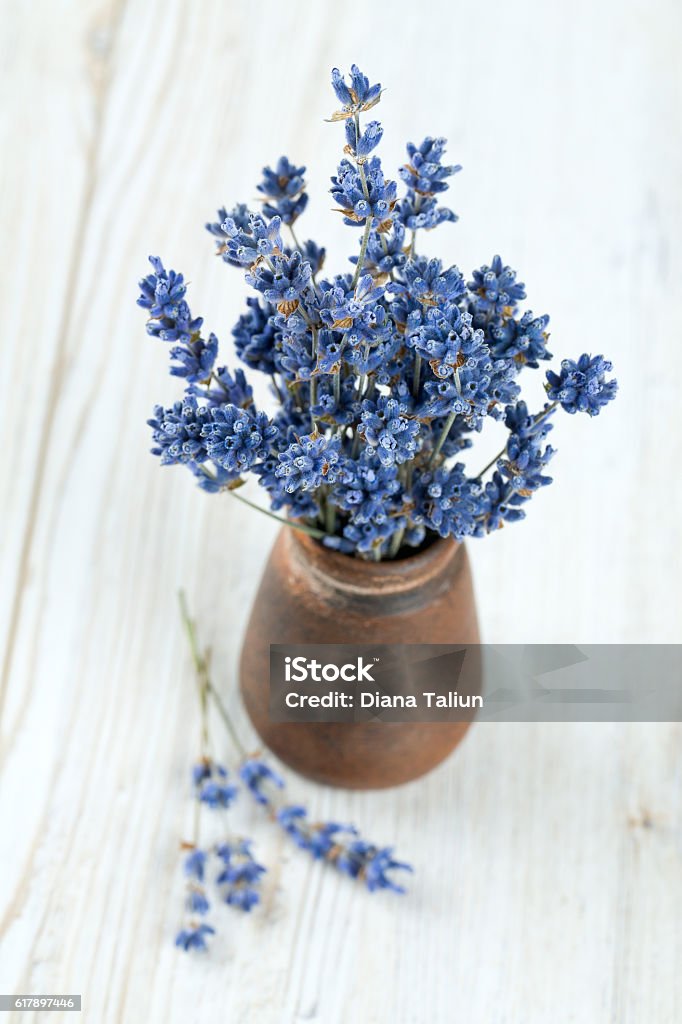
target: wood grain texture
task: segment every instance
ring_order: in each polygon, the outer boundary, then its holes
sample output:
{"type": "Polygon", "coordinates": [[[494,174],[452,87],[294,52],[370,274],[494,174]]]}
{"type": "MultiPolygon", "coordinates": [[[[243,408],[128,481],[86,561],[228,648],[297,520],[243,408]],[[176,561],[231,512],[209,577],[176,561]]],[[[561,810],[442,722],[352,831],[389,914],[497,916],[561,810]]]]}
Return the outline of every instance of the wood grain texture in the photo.
{"type": "Polygon", "coordinates": [[[147,340],[133,298],[149,251],[182,268],[193,283],[192,302],[226,344],[245,288],[214,256],[202,226],[219,204],[252,199],[257,169],[283,152],[307,164],[313,196],[305,227],[337,254],[348,249],[348,233],[330,211],[324,188],[340,152],[339,128],[322,122],[331,110],[327,69],[356,60],[389,87],[382,101],[386,167],[401,163],[403,140],[428,132],[450,137],[452,158],[465,166],[452,191],[461,222],[433,237],[433,251],[468,270],[499,252],[521,270],[535,311],[551,310],[556,355],[604,351],[616,362],[622,390],[617,404],[595,423],[559,422],[554,486],[538,497],[526,523],[470,548],[484,635],[498,642],[680,642],[681,458],[679,386],[682,364],[678,301],[682,267],[682,86],[678,54],[682,9],[674,0],[467,5],[449,2],[333,5],[139,0],[39,0],[29,6],[3,0],[0,19],[3,96],[0,214],[3,227],[1,425],[0,634],[2,638],[2,788],[0,796],[0,992],[83,992],[86,1022],[417,1022],[483,1024],[674,1024],[682,1018],[682,731],[679,725],[490,725],[474,728],[454,757],[424,781],[387,794],[337,793],[296,780],[291,786],[316,816],[352,820],[378,841],[392,841],[417,870],[407,899],[372,898],[297,852],[249,808],[234,813],[270,864],[263,909],[244,921],[225,912],[210,958],[190,960],[171,947],[182,898],[177,842],[191,827],[184,779],[197,744],[192,678],[175,608],[175,590],[184,585],[214,651],[215,674],[249,743],[254,741],[236,696],[235,669],[241,631],[275,530],[236,503],[199,494],[181,472],[161,471],[147,455],[149,409],[176,394],[162,346],[147,340]]]}

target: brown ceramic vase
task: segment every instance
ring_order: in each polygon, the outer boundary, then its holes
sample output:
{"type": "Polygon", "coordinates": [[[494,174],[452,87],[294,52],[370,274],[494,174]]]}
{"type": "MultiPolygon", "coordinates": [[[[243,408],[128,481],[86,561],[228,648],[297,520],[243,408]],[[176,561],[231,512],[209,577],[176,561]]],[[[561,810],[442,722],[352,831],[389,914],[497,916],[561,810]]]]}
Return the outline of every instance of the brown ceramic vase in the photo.
{"type": "Polygon", "coordinates": [[[440,540],[405,559],[375,563],[330,551],[301,532],[284,527],[273,547],[256,597],[242,649],[240,673],[242,695],[253,725],[266,745],[291,768],[318,782],[356,789],[384,788],[413,780],[439,764],[461,741],[470,723],[388,723],[375,721],[346,723],[274,723],[269,718],[269,644],[371,643],[390,644],[477,644],[479,639],[471,573],[465,548],[451,540],[440,540]]]}

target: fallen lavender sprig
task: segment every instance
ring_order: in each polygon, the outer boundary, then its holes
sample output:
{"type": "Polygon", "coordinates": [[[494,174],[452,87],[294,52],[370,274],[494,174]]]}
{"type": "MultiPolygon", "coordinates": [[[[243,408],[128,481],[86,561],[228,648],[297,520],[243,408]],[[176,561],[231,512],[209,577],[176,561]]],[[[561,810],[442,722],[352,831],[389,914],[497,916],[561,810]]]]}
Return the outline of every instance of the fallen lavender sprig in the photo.
{"type": "Polygon", "coordinates": [[[215,928],[200,919],[207,915],[211,908],[206,888],[209,866],[216,866],[218,871],[213,880],[220,898],[231,907],[248,913],[260,900],[259,884],[266,868],[257,862],[251,850],[251,842],[245,839],[228,837],[206,849],[199,846],[199,828],[201,809],[206,806],[213,810],[225,810],[236,797],[239,789],[226,781],[228,773],[224,767],[204,757],[192,770],[196,811],[193,842],[182,844],[188,851],[184,861],[184,870],[187,877],[187,894],[185,904],[188,920],[176,937],[175,944],[186,951],[206,949],[208,936],[215,933],[215,928]]]}
{"type": "Polygon", "coordinates": [[[394,870],[414,871],[410,864],[394,860],[392,847],[380,848],[357,837],[357,830],[352,826],[341,825],[337,823],[311,823],[307,821],[307,811],[301,805],[290,805],[280,809],[277,814],[278,822],[300,847],[311,853],[314,858],[323,859],[332,864],[341,872],[364,883],[370,893],[380,889],[389,889],[402,895],[407,891],[389,876],[388,872],[394,870]]]}
{"type": "Polygon", "coordinates": [[[308,811],[301,805],[284,803],[281,792],[286,788],[283,778],[258,757],[251,757],[243,761],[239,770],[240,778],[257,803],[266,808],[271,816],[298,845],[316,859],[325,861],[352,878],[363,882],[371,893],[379,889],[388,889],[401,894],[405,892],[405,888],[395,883],[388,873],[393,870],[413,870],[409,864],[393,859],[391,847],[378,847],[359,838],[355,827],[334,822],[312,822],[308,820],[308,811]]]}
{"type": "Polygon", "coordinates": [[[188,952],[193,949],[202,950],[207,948],[207,936],[215,933],[215,929],[200,918],[208,914],[211,907],[204,887],[207,853],[193,844],[182,844],[190,850],[184,861],[184,869],[188,880],[185,908],[189,918],[185,926],[176,934],[175,945],[188,952]]]}
{"type": "MultiPolygon", "coordinates": [[[[395,882],[390,873],[396,871],[414,871],[409,864],[394,859],[392,847],[380,847],[361,839],[355,826],[331,822],[311,822],[305,807],[284,801],[285,780],[260,757],[249,755],[242,743],[227,710],[210,677],[208,655],[200,655],[194,622],[189,617],[184,599],[181,594],[181,610],[190,642],[201,695],[212,701],[222,720],[239,758],[238,776],[243,786],[255,801],[267,811],[270,819],[277,823],[299,846],[315,858],[336,867],[340,872],[362,883],[371,893],[383,888],[404,894],[405,888],[395,882]]],[[[244,888],[225,897],[227,902],[247,910],[257,901],[249,889],[249,885],[255,885],[264,869],[253,862],[248,841],[237,847],[226,843],[215,850],[226,864],[217,882],[244,888]]],[[[220,776],[219,788],[228,788],[224,776],[220,776]]],[[[205,792],[206,782],[202,777],[199,792],[205,792]]]]}
{"type": "Polygon", "coordinates": [[[215,812],[226,812],[238,795],[239,788],[230,781],[228,770],[210,756],[209,705],[208,697],[210,652],[200,653],[197,642],[195,627],[187,612],[182,593],[180,597],[182,613],[195,663],[197,686],[201,710],[201,757],[191,770],[191,778],[195,812],[192,841],[181,844],[187,852],[184,861],[184,870],[187,877],[187,893],[185,903],[187,920],[175,938],[175,945],[186,951],[207,949],[208,936],[215,934],[215,929],[204,920],[211,908],[206,887],[210,867],[217,867],[217,873],[213,880],[221,900],[236,909],[248,913],[260,900],[260,880],[266,869],[254,859],[249,840],[226,835],[221,842],[205,848],[200,844],[201,814],[207,808],[215,812]]]}
{"type": "MultiPolygon", "coordinates": [[[[334,822],[309,822],[307,810],[301,805],[283,802],[282,794],[286,787],[284,779],[259,757],[251,756],[243,759],[239,769],[240,779],[255,801],[269,812],[270,817],[303,849],[310,853],[315,859],[323,860],[349,876],[364,883],[371,893],[379,889],[389,889],[403,894],[406,890],[392,880],[387,873],[392,870],[413,870],[410,865],[393,859],[391,847],[378,847],[359,838],[355,827],[334,822]]],[[[220,697],[212,687],[210,693],[225,722],[229,717],[220,697]]]]}

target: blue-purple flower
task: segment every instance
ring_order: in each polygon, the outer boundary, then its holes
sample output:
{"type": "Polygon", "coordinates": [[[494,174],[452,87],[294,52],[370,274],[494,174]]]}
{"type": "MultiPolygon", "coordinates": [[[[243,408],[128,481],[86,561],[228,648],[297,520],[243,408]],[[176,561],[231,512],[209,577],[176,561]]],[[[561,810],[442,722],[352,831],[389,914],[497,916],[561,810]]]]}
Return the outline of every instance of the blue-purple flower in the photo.
{"type": "Polygon", "coordinates": [[[343,105],[342,110],[333,116],[332,120],[344,120],[358,113],[367,111],[380,101],[381,91],[381,84],[371,85],[369,79],[360,70],[357,65],[353,64],[348,81],[338,68],[333,69],[331,75],[332,86],[339,102],[343,105]]]}
{"type": "Polygon", "coordinates": [[[175,343],[170,351],[171,366],[170,371],[171,375],[183,378],[190,384],[205,380],[210,376],[218,353],[218,338],[212,333],[206,341],[201,335],[202,318],[193,316],[185,298],[186,288],[183,275],[172,270],[166,271],[160,259],[149,256],[154,272],[139,281],[140,293],[137,304],[149,311],[150,317],[147,323],[147,333],[166,341],[175,343]]]}
{"type": "Polygon", "coordinates": [[[187,913],[194,914],[203,915],[207,914],[210,908],[210,904],[207,897],[204,889],[198,886],[191,886],[189,889],[186,904],[187,913]]]}
{"type": "Polygon", "coordinates": [[[151,450],[153,454],[159,456],[163,465],[198,463],[205,461],[208,456],[203,430],[210,421],[210,415],[207,408],[199,406],[194,395],[187,395],[182,402],[176,402],[171,408],[155,407],[153,417],[146,422],[151,426],[154,446],[151,450]]]}
{"type": "Polygon", "coordinates": [[[251,368],[270,375],[277,371],[276,348],[279,332],[272,322],[274,309],[269,303],[263,304],[257,297],[248,297],[247,302],[247,312],[241,315],[232,332],[238,357],[251,368]]]}
{"type": "Polygon", "coordinates": [[[256,801],[263,806],[271,804],[276,790],[284,788],[284,780],[264,762],[257,758],[249,758],[242,763],[239,773],[242,781],[256,801]]]}
{"type": "Polygon", "coordinates": [[[352,827],[339,824],[335,822],[321,823],[309,823],[307,809],[300,805],[286,805],[277,812],[277,820],[286,833],[291,836],[299,847],[312,854],[315,859],[325,859],[329,857],[338,845],[342,834],[356,836],[356,830],[352,827]]]}
{"type": "Polygon", "coordinates": [[[219,843],[214,851],[222,866],[216,878],[216,885],[222,887],[223,899],[227,904],[245,912],[251,911],[260,901],[260,890],[261,877],[266,871],[265,867],[257,862],[253,855],[251,842],[246,839],[219,843]]]}
{"type": "Polygon", "coordinates": [[[417,193],[424,196],[431,196],[444,191],[448,188],[448,184],[445,180],[461,170],[461,165],[442,165],[442,159],[447,143],[447,139],[426,137],[419,147],[411,143],[406,144],[410,162],[400,169],[400,176],[407,185],[417,193]]]}
{"type": "Polygon", "coordinates": [[[525,284],[516,281],[516,272],[504,264],[500,256],[496,254],[490,266],[486,265],[477,270],[473,270],[473,280],[468,283],[468,288],[475,298],[476,308],[481,311],[499,315],[511,315],[516,308],[519,301],[525,298],[525,284]]]}
{"type": "Polygon", "coordinates": [[[402,269],[400,279],[387,285],[387,290],[390,294],[398,296],[406,294],[415,301],[427,306],[436,306],[457,300],[465,293],[464,278],[456,265],[444,270],[440,259],[427,259],[423,256],[408,260],[402,269]]]}
{"type": "Polygon", "coordinates": [[[409,864],[396,860],[390,847],[381,848],[360,839],[351,842],[339,852],[336,865],[341,872],[361,881],[371,893],[385,888],[400,894],[405,894],[405,888],[394,880],[392,873],[396,871],[405,871],[412,872],[412,868],[409,864]]]}
{"type": "Polygon", "coordinates": [[[370,121],[362,130],[351,118],[345,121],[346,129],[347,150],[355,157],[356,161],[363,160],[380,144],[383,134],[382,125],[377,121],[370,121]]]}
{"type": "Polygon", "coordinates": [[[175,945],[184,950],[189,951],[193,949],[198,951],[207,949],[207,936],[215,933],[215,929],[204,922],[181,930],[177,935],[175,941],[175,945]]]}
{"type": "Polygon", "coordinates": [[[287,805],[277,810],[277,821],[298,846],[309,853],[315,860],[324,860],[332,864],[342,873],[363,883],[371,893],[384,888],[402,894],[406,890],[391,877],[395,871],[412,871],[412,866],[394,859],[391,847],[380,848],[359,838],[357,831],[353,826],[332,822],[310,822],[306,808],[300,805],[287,805]]]}
{"type": "Polygon", "coordinates": [[[320,288],[321,297],[318,308],[321,320],[327,326],[338,330],[347,331],[365,314],[376,315],[376,308],[383,294],[383,287],[375,286],[371,274],[361,276],[353,288],[349,275],[337,276],[333,282],[322,282],[320,288]]]}
{"type": "Polygon", "coordinates": [[[336,479],[335,467],[339,459],[340,439],[318,434],[309,434],[290,444],[279,456],[280,464],[275,474],[283,480],[285,489],[289,494],[298,490],[310,491],[320,487],[324,482],[331,483],[336,479]]]}
{"type": "Polygon", "coordinates": [[[410,188],[405,197],[399,201],[395,209],[395,219],[411,232],[421,229],[430,231],[442,224],[448,222],[456,222],[459,218],[450,208],[439,206],[436,197],[425,198],[418,194],[410,188]]]}
{"type": "MultiPolygon", "coordinates": [[[[384,230],[380,232],[374,229],[370,232],[365,259],[364,268],[370,271],[375,277],[379,278],[383,275],[388,275],[404,266],[407,259],[405,248],[405,226],[397,219],[392,221],[390,230],[384,230]]],[[[351,263],[357,264],[359,255],[353,255],[349,258],[351,263]]]]}
{"type": "Polygon", "coordinates": [[[418,445],[419,423],[403,415],[404,410],[397,400],[381,395],[375,400],[365,400],[362,404],[361,420],[356,429],[376,455],[383,466],[404,463],[415,455],[418,445]]]}
{"type": "Polygon", "coordinates": [[[201,849],[193,848],[185,859],[184,864],[185,873],[189,878],[200,882],[204,881],[207,857],[207,852],[201,849]]]}
{"type": "Polygon", "coordinates": [[[298,167],[291,163],[286,156],[281,156],[274,169],[267,167],[263,168],[263,178],[257,189],[265,199],[263,211],[266,216],[272,218],[279,217],[284,224],[292,225],[305,210],[308,200],[303,176],[306,170],[304,166],[298,167]]]}
{"type": "Polygon", "coordinates": [[[563,360],[559,375],[549,370],[546,375],[548,380],[547,394],[550,399],[558,402],[565,411],[571,414],[578,412],[585,412],[592,416],[598,415],[601,409],[616,397],[617,383],[615,379],[606,380],[606,374],[612,370],[612,363],[599,355],[592,357],[584,353],[576,362],[572,360],[563,360]]]}
{"type": "Polygon", "coordinates": [[[400,498],[401,485],[398,479],[396,464],[384,465],[375,457],[365,454],[359,460],[348,459],[342,467],[334,494],[334,504],[349,513],[352,522],[357,525],[381,525],[387,522],[390,516],[398,513],[401,505],[400,498]]]}
{"type": "Polygon", "coordinates": [[[252,469],[254,464],[266,456],[278,433],[276,426],[269,419],[265,413],[257,412],[252,409],[242,409],[230,404],[210,408],[210,421],[205,423],[202,429],[202,435],[205,440],[207,454],[216,464],[236,477],[252,469]]]}
{"type": "Polygon", "coordinates": [[[463,311],[454,303],[449,302],[443,306],[428,308],[419,325],[408,337],[408,343],[423,359],[427,361],[436,377],[443,379],[452,377],[462,368],[475,369],[482,360],[489,362],[490,352],[485,343],[482,331],[473,329],[471,315],[463,311]]]}
{"type": "Polygon", "coordinates": [[[149,311],[149,319],[147,323],[147,334],[158,337],[165,341],[176,341],[189,342],[195,332],[199,331],[203,322],[202,318],[194,318],[185,299],[186,287],[183,275],[172,270],[166,271],[161,260],[157,257],[149,256],[154,272],[139,281],[140,295],[137,301],[138,305],[149,311]]]}
{"type": "Polygon", "coordinates": [[[547,348],[548,336],[547,328],[549,321],[549,316],[534,317],[532,311],[527,311],[520,318],[508,317],[492,323],[489,330],[491,352],[495,358],[512,359],[519,364],[534,368],[538,368],[538,361],[551,359],[552,355],[547,348]]]}
{"type": "Polygon", "coordinates": [[[470,479],[466,476],[463,464],[458,463],[450,469],[440,468],[432,473],[426,473],[419,482],[415,489],[416,502],[415,521],[423,524],[443,537],[451,537],[460,541],[474,532],[476,517],[480,511],[480,499],[482,488],[478,482],[470,479]]]}
{"type": "Polygon", "coordinates": [[[323,367],[329,365],[330,369],[323,369],[324,374],[335,374],[322,376],[318,384],[317,401],[310,409],[317,422],[328,423],[336,425],[351,426],[357,422],[360,412],[360,404],[354,379],[350,375],[343,379],[337,378],[333,368],[338,364],[331,361],[338,357],[342,347],[330,343],[329,347],[324,347],[324,335],[332,333],[321,331],[320,336],[320,348],[318,358],[318,366],[323,367]]]}
{"type": "Polygon", "coordinates": [[[217,211],[217,221],[205,223],[205,228],[216,240],[217,250],[216,254],[221,256],[224,262],[236,267],[242,267],[240,259],[233,257],[228,250],[227,244],[231,237],[226,228],[226,224],[234,225],[246,233],[250,232],[250,224],[251,212],[246,205],[241,203],[235,205],[229,212],[223,207],[217,211]]]}
{"type": "Polygon", "coordinates": [[[489,360],[478,360],[473,366],[463,365],[449,378],[427,381],[424,387],[426,399],[423,405],[422,414],[429,417],[450,416],[462,416],[478,430],[493,401],[490,390],[492,365],[489,360]]]}
{"type": "Polygon", "coordinates": [[[220,808],[225,809],[229,807],[237,795],[238,789],[234,786],[229,784],[213,781],[204,784],[201,788],[198,798],[201,802],[214,809],[220,808]]]}
{"type": "Polygon", "coordinates": [[[249,215],[249,224],[246,228],[229,216],[223,225],[226,241],[219,251],[228,257],[228,261],[241,266],[250,267],[262,259],[266,259],[282,252],[283,246],[281,235],[281,218],[275,215],[268,221],[258,214],[249,215]]]}
{"type": "Polygon", "coordinates": [[[300,298],[310,282],[312,274],[310,264],[306,262],[297,250],[290,255],[276,255],[266,262],[253,267],[246,276],[247,283],[263,294],[267,300],[278,307],[279,312],[288,315],[296,309],[300,298]]]}
{"type": "Polygon", "coordinates": [[[300,250],[304,260],[310,264],[313,276],[317,274],[323,269],[326,256],[326,249],[312,240],[308,240],[303,242],[300,250]]]}
{"type": "Polygon", "coordinates": [[[229,807],[236,797],[238,791],[236,787],[228,782],[228,773],[224,766],[208,758],[204,758],[192,767],[192,781],[196,800],[214,809],[229,807]]]}
{"type": "Polygon", "coordinates": [[[207,341],[197,335],[193,335],[186,345],[175,345],[170,351],[170,359],[176,363],[170,369],[171,375],[181,377],[192,383],[205,380],[209,377],[215,362],[218,350],[218,340],[214,334],[210,334],[207,341]]]}
{"type": "Polygon", "coordinates": [[[513,406],[509,406],[506,411],[506,425],[510,432],[505,455],[498,461],[498,469],[508,478],[513,489],[523,497],[528,497],[540,487],[551,483],[551,478],[544,475],[544,469],[554,454],[554,450],[549,446],[543,447],[544,440],[553,427],[548,410],[536,417],[529,416],[525,402],[520,402],[513,406]]]}
{"type": "Polygon", "coordinates": [[[357,166],[345,159],[341,161],[336,176],[332,177],[331,193],[344,216],[345,222],[351,225],[362,224],[369,218],[380,224],[388,220],[397,197],[397,187],[395,182],[386,179],[379,158],[375,156],[369,159],[364,166],[364,178],[357,166]]]}

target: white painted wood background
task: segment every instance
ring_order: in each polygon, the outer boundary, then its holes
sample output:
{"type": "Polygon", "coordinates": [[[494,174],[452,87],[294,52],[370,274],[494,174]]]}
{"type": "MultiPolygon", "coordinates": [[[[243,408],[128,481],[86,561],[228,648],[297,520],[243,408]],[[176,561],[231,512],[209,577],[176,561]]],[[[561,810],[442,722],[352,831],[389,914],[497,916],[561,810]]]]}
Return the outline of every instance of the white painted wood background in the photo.
{"type": "Polygon", "coordinates": [[[291,789],[319,815],[352,820],[377,841],[391,841],[417,867],[409,897],[369,896],[293,849],[251,809],[236,813],[270,864],[263,908],[244,921],[225,909],[210,957],[191,959],[172,948],[183,894],[176,843],[191,827],[185,775],[198,743],[192,679],[175,607],[175,589],[184,584],[214,654],[216,674],[248,742],[254,742],[234,691],[240,631],[273,535],[270,522],[224,499],[201,495],[182,471],[161,470],[148,454],[146,419],[154,402],[174,399],[164,346],[146,338],[135,290],[149,251],[190,277],[192,303],[226,344],[244,292],[240,276],[215,259],[202,225],[219,204],[252,199],[258,170],[284,151],[307,166],[312,195],[305,232],[328,242],[337,270],[350,240],[325,192],[341,148],[341,129],[322,122],[334,107],[327,71],[355,60],[388,87],[380,108],[387,169],[401,163],[403,142],[429,133],[449,136],[451,157],[465,165],[451,192],[462,221],[431,236],[433,251],[469,270],[499,252],[520,271],[536,313],[551,311],[555,354],[604,351],[615,361],[622,389],[618,403],[595,422],[558,421],[555,485],[536,499],[527,521],[471,548],[484,637],[493,641],[680,642],[681,462],[680,438],[682,166],[681,5],[673,0],[486,3],[238,2],[6,0],[0,6],[2,87],[1,463],[2,794],[0,804],[0,991],[83,993],[85,1021],[418,1024],[674,1024],[682,1019],[682,733],[680,725],[491,725],[475,728],[454,758],[424,781],[387,794],[346,794],[291,780],[291,789]]]}

